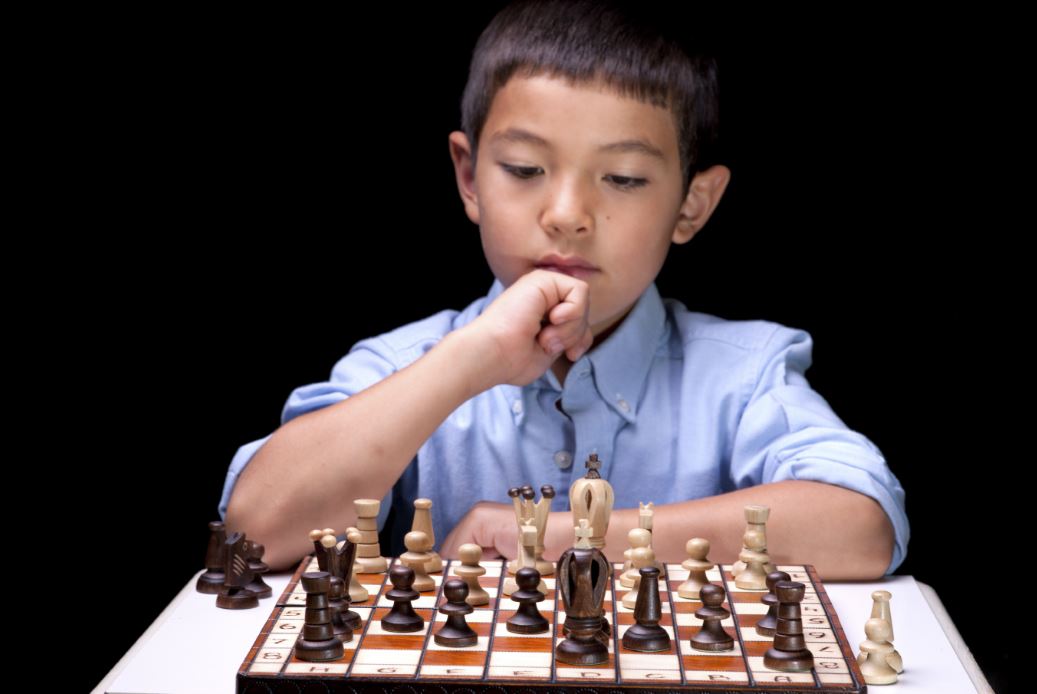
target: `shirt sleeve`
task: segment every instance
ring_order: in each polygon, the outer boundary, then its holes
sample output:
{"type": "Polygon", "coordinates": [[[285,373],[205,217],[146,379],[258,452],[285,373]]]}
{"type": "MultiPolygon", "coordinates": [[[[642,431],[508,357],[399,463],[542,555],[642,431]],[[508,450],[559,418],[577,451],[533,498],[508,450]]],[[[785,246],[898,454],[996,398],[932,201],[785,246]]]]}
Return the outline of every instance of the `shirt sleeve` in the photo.
{"type": "MultiPolygon", "coordinates": [[[[301,415],[339,402],[373,385],[397,370],[395,352],[385,340],[375,337],[360,341],[334,365],[329,380],[299,387],[292,391],[285,404],[281,416],[281,425],[301,415]]],[[[218,509],[221,520],[225,520],[230,498],[237,481],[250,460],[273,434],[241,446],[232,459],[225,481],[218,509]]],[[[393,493],[391,488],[381,503],[377,521],[379,530],[383,528],[392,504],[393,493]]]]}
{"type": "Polygon", "coordinates": [[[867,437],[846,427],[822,396],[811,388],[804,375],[812,360],[812,338],[806,331],[778,326],[753,364],[754,381],[750,385],[751,394],[738,424],[732,454],[732,480],[736,488],[793,479],[823,482],[854,490],[876,500],[891,520],[896,535],[892,560],[885,573],[891,574],[905,559],[910,530],[905,508],[905,492],[880,451],[867,437]]]}

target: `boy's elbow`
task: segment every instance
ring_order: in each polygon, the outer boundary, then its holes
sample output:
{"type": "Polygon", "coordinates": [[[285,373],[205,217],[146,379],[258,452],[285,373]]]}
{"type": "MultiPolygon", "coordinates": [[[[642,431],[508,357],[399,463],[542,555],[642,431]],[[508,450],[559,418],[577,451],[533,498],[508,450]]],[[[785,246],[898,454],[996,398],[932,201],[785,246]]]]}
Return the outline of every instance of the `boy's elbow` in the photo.
{"type": "Polygon", "coordinates": [[[879,580],[883,578],[892,561],[895,547],[895,533],[892,521],[877,501],[868,497],[870,504],[870,519],[866,522],[862,523],[862,527],[867,529],[867,534],[863,539],[865,561],[863,565],[865,575],[862,580],[879,580]]]}
{"type": "Polygon", "coordinates": [[[272,572],[294,569],[303,556],[312,550],[312,544],[307,545],[299,542],[298,538],[282,537],[284,528],[270,525],[270,518],[276,518],[277,514],[258,512],[266,510],[263,504],[254,504],[248,503],[246,494],[239,494],[237,488],[229,500],[225,521],[225,528],[228,536],[236,532],[244,533],[246,538],[261,543],[265,549],[261,560],[267,564],[272,572]]]}

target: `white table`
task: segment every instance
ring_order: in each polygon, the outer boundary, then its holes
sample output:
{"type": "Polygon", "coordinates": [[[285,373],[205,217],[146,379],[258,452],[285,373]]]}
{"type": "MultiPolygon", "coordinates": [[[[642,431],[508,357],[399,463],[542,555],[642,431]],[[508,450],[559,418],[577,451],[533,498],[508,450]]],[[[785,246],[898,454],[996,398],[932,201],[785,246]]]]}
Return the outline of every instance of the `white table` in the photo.
{"type": "MultiPolygon", "coordinates": [[[[235,691],[236,673],[273,607],[272,599],[261,600],[259,609],[227,610],[215,608],[215,596],[198,593],[194,588],[198,572],[104,679],[93,692],[116,694],[164,693],[229,694],[235,691]]],[[[905,694],[928,692],[948,694],[992,691],[932,588],[907,576],[896,576],[880,582],[862,583],[828,582],[824,584],[855,653],[864,637],[864,623],[870,616],[872,590],[883,589],[892,592],[891,610],[894,622],[895,646],[904,659],[905,671],[897,684],[889,686],[869,686],[869,691],[905,694]]],[[[264,575],[275,597],[281,594],[292,575],[292,571],[264,575]]]]}

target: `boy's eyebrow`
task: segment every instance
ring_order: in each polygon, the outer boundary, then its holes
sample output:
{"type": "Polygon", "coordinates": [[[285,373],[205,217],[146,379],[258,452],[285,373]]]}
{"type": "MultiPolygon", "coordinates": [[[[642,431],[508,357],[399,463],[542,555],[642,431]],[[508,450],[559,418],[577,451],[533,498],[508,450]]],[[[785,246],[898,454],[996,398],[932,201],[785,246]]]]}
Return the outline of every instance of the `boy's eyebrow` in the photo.
{"type": "MultiPolygon", "coordinates": [[[[630,152],[641,153],[651,157],[659,159],[665,162],[666,158],[662,151],[644,139],[628,139],[602,145],[598,151],[617,152],[630,152]]],[[[524,143],[542,147],[550,147],[550,143],[539,135],[520,128],[510,128],[496,133],[491,137],[491,143],[504,142],[524,143]]]]}

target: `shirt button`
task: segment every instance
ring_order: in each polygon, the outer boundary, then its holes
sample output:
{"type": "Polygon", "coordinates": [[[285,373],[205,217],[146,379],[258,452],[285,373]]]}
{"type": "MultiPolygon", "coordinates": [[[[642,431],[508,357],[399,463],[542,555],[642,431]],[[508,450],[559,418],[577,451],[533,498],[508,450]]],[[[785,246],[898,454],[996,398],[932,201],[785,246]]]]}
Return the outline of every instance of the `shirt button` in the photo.
{"type": "Polygon", "coordinates": [[[630,407],[627,401],[623,399],[619,399],[617,405],[618,403],[619,408],[625,412],[630,412],[630,407]]]}
{"type": "Polygon", "coordinates": [[[554,456],[554,460],[560,469],[568,469],[572,464],[572,455],[567,451],[557,451],[554,456]]]}
{"type": "Polygon", "coordinates": [[[522,413],[522,403],[520,400],[516,400],[513,404],[512,409],[513,413],[517,415],[522,413]]]}

